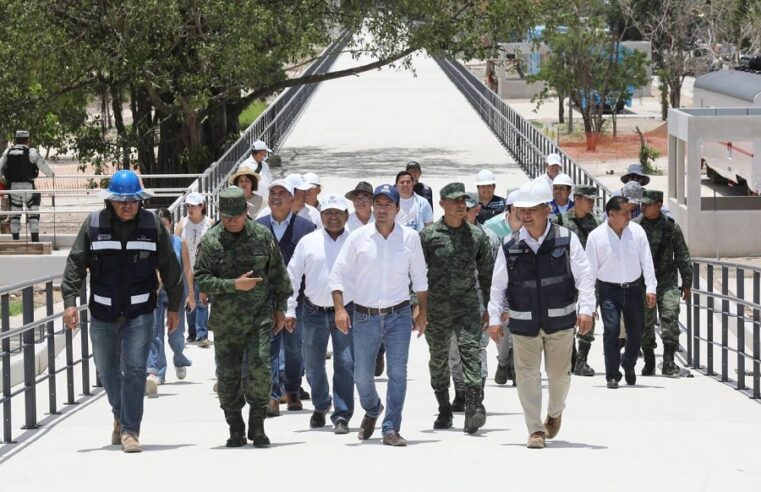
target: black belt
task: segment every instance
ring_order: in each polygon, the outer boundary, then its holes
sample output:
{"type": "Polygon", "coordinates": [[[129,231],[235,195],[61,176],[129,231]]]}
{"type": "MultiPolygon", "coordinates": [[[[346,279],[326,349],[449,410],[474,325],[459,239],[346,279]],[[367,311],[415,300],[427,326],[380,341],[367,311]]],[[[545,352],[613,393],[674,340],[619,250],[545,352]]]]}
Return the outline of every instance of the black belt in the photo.
{"type": "Polygon", "coordinates": [[[355,303],[354,308],[355,313],[365,314],[370,315],[382,315],[393,314],[400,310],[409,306],[410,301],[406,300],[394,306],[382,308],[373,308],[362,306],[355,303]]]}
{"type": "Polygon", "coordinates": [[[304,300],[305,305],[306,305],[313,309],[323,312],[334,312],[335,310],[334,306],[327,307],[323,307],[315,304],[311,302],[308,298],[305,297],[304,300]]]}
{"type": "Polygon", "coordinates": [[[632,282],[620,283],[614,283],[597,280],[600,284],[611,287],[615,287],[625,289],[642,287],[643,283],[641,279],[638,279],[632,282]]]}

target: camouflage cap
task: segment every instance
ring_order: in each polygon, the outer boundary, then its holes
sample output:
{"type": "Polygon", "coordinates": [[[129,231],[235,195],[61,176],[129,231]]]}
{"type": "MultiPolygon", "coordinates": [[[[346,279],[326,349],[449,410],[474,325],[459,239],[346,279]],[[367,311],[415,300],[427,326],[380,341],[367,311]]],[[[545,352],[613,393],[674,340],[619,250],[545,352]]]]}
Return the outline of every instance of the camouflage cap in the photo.
{"type": "Polygon", "coordinates": [[[592,185],[576,185],[573,192],[574,196],[582,196],[587,198],[594,199],[592,200],[599,198],[598,191],[596,187],[592,185]]]}
{"type": "Polygon", "coordinates": [[[642,199],[644,189],[640,183],[633,181],[628,181],[622,189],[622,195],[627,198],[630,203],[639,204],[642,199]]]}
{"type": "Polygon", "coordinates": [[[479,196],[477,192],[467,192],[468,197],[466,199],[466,206],[469,210],[477,206],[479,202],[478,197],[479,199],[479,196]]]}
{"type": "Polygon", "coordinates": [[[456,182],[448,184],[441,189],[440,194],[441,199],[445,199],[456,200],[469,197],[469,193],[465,192],[465,188],[463,183],[456,182]]]}
{"type": "Polygon", "coordinates": [[[645,205],[657,203],[663,203],[663,192],[655,190],[645,190],[642,198],[641,203],[645,205]]]}
{"type": "Polygon", "coordinates": [[[247,210],[247,204],[243,190],[234,185],[222,191],[219,195],[219,210],[221,215],[225,217],[236,217],[242,215],[247,210]]]}

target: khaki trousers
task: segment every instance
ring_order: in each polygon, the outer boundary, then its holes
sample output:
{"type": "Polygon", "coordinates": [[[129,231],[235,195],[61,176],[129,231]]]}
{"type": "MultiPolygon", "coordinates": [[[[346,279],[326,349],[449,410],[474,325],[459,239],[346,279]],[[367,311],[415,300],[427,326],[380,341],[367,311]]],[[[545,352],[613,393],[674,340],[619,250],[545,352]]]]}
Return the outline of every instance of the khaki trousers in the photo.
{"type": "Polygon", "coordinates": [[[542,406],[542,390],[540,368],[542,352],[544,352],[545,368],[548,378],[549,400],[547,414],[554,418],[562,413],[571,382],[571,360],[574,330],[567,329],[548,334],[542,330],[534,337],[513,334],[513,341],[517,388],[529,434],[536,432],[546,432],[541,416],[542,406]]]}

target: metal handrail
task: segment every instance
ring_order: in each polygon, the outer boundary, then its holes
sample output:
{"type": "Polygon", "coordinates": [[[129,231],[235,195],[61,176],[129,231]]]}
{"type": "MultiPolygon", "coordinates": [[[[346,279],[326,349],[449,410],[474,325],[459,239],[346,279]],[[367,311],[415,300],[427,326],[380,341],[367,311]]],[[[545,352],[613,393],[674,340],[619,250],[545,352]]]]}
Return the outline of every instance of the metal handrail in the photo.
{"type": "Polygon", "coordinates": [[[579,165],[553,142],[510,106],[458,61],[448,56],[434,58],[440,67],[470,103],[522,169],[532,179],[545,172],[545,159],[548,154],[555,153],[560,154],[563,171],[570,176],[576,184],[591,185],[597,187],[603,205],[612,194],[608,188],[579,165]]]}

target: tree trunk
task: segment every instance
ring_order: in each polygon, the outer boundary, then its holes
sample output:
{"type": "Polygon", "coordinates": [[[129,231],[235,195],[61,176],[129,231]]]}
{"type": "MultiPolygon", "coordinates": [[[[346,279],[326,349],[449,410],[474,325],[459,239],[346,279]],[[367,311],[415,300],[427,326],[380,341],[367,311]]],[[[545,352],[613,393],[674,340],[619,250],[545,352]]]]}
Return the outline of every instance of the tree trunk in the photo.
{"type": "Polygon", "coordinates": [[[133,114],[133,133],[136,144],[138,157],[138,164],[141,172],[148,174],[156,173],[155,140],[153,130],[154,126],[153,121],[153,108],[148,95],[142,87],[131,86],[131,107],[133,114]]]}
{"type": "Polygon", "coordinates": [[[121,165],[123,169],[129,169],[130,151],[130,139],[123,120],[122,106],[123,102],[121,96],[121,86],[113,81],[109,86],[111,97],[111,104],[114,117],[114,122],[118,136],[119,143],[121,148],[121,165]]]}
{"type": "Polygon", "coordinates": [[[560,124],[561,124],[565,123],[564,118],[564,99],[565,99],[563,94],[559,93],[558,96],[558,120],[560,124]]]}
{"type": "Polygon", "coordinates": [[[678,76],[669,81],[669,96],[670,104],[672,108],[681,108],[681,92],[682,82],[681,78],[678,76]]]}
{"type": "Polygon", "coordinates": [[[669,102],[669,86],[665,78],[661,73],[660,81],[659,82],[660,98],[662,114],[662,121],[666,121],[668,116],[669,102]]]}

